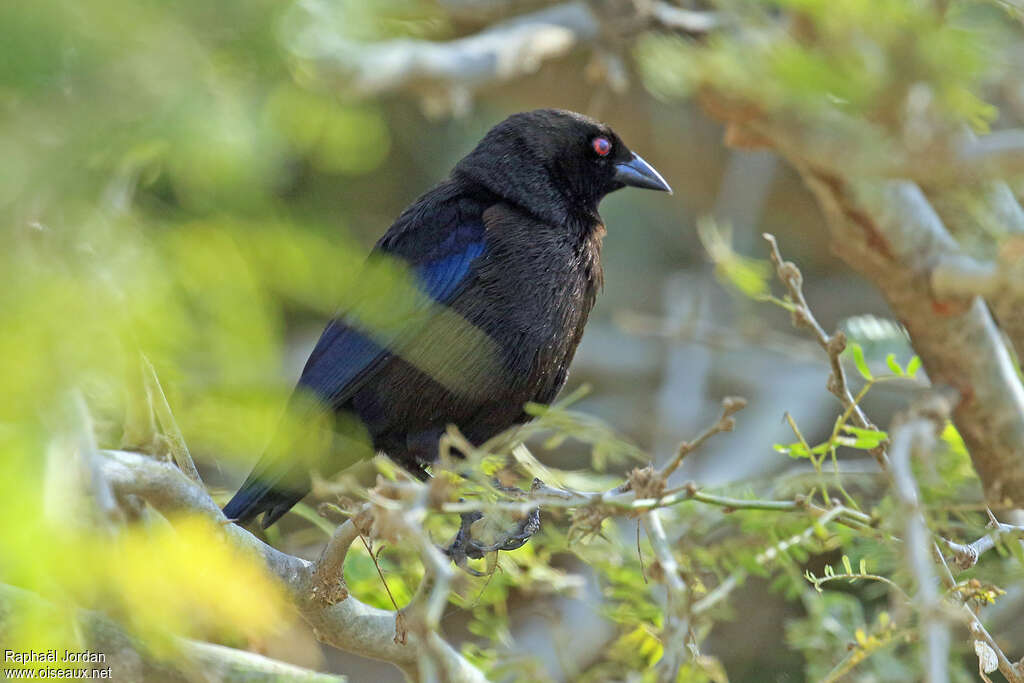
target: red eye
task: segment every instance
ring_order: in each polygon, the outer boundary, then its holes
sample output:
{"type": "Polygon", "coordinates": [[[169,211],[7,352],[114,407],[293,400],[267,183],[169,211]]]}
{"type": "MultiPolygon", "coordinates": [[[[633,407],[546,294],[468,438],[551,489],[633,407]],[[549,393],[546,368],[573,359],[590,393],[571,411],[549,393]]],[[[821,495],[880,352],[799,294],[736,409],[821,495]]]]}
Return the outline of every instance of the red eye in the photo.
{"type": "Polygon", "coordinates": [[[612,144],[606,137],[597,137],[592,140],[592,147],[595,153],[602,157],[606,156],[611,152],[612,144]]]}

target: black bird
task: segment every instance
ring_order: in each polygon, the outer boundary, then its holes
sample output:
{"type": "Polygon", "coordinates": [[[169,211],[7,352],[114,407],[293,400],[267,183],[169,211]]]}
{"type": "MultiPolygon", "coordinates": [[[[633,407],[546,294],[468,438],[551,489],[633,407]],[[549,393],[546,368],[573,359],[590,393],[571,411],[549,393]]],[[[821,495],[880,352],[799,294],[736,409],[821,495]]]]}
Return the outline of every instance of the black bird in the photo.
{"type": "MultiPolygon", "coordinates": [[[[388,334],[370,332],[357,311],[348,311],[328,324],[299,377],[297,392],[313,396],[321,414],[354,415],[361,422],[373,446],[420,477],[437,456],[439,438],[449,424],[455,424],[470,441],[479,444],[510,426],[530,420],[523,407],[527,402],[550,403],[560,391],[603,278],[600,256],[604,227],[597,208],[604,195],[627,186],[672,192],[665,180],[604,124],[574,112],[545,109],[512,115],[491,129],[471,153],[457,163],[449,177],[408,206],[377,244],[370,259],[384,254],[407,264],[423,297],[391,314],[388,334]]],[[[310,468],[323,466],[286,444],[268,450],[224,510],[226,517],[244,523],[263,513],[262,527],[271,525],[310,491],[310,468]]]]}

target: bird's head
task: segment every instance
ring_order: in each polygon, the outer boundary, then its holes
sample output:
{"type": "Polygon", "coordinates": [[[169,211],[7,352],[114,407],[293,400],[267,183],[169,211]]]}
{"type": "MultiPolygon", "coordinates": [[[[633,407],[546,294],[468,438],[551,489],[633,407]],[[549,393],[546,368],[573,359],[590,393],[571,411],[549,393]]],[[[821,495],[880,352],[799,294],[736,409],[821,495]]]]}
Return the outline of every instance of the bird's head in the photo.
{"type": "Polygon", "coordinates": [[[671,188],[657,171],[639,156],[632,152],[611,128],[586,116],[565,110],[543,109],[512,115],[491,129],[472,152],[458,163],[454,172],[480,183],[491,191],[547,220],[563,221],[575,213],[595,211],[602,198],[609,193],[627,186],[671,192],[671,188]]]}

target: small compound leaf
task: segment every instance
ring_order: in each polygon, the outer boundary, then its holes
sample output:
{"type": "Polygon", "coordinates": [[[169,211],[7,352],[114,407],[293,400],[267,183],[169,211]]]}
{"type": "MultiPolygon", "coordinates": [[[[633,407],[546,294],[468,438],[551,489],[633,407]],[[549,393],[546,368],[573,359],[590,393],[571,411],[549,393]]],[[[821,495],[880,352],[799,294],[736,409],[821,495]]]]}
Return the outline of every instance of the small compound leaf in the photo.
{"type": "Polygon", "coordinates": [[[849,347],[856,367],[863,378],[868,381],[872,381],[874,379],[865,358],[863,349],[861,345],[857,343],[852,343],[849,347]]]}

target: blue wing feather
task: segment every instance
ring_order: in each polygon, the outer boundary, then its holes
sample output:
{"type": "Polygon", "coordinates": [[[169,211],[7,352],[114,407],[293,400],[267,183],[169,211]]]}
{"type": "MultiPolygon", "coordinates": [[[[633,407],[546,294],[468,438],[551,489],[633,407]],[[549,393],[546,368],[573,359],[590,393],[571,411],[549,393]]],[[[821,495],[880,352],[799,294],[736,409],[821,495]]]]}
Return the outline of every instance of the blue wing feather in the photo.
{"type": "MultiPolygon", "coordinates": [[[[333,405],[338,405],[353,394],[381,360],[387,357],[387,349],[366,334],[348,325],[343,320],[334,320],[328,325],[313,351],[298,383],[311,390],[333,405]]],[[[475,221],[458,225],[433,249],[411,265],[421,291],[436,303],[445,304],[451,301],[467,279],[473,263],[485,250],[483,223],[475,221]]],[[[409,334],[412,330],[404,329],[397,334],[409,334]]]]}

